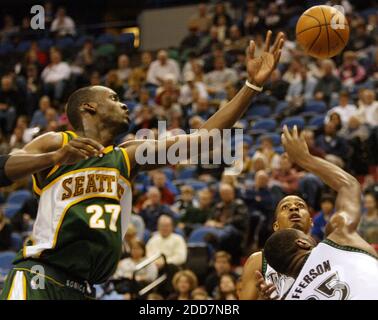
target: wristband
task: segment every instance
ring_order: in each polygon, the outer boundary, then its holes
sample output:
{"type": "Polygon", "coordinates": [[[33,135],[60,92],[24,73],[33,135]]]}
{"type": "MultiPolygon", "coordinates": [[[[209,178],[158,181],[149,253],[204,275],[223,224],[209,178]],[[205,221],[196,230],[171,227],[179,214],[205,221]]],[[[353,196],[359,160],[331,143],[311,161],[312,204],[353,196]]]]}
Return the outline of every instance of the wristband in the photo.
{"type": "Polygon", "coordinates": [[[247,80],[246,79],[245,85],[253,90],[254,90],[258,92],[262,92],[263,88],[264,87],[259,87],[252,84],[247,80]]]}

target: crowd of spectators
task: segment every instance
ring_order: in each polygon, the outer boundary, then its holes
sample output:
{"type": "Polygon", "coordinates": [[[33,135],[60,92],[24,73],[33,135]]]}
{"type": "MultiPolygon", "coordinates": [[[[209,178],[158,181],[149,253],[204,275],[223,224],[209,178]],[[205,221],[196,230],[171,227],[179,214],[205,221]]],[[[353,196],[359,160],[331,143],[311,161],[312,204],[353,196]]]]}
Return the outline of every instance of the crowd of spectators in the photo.
{"type": "MultiPolygon", "coordinates": [[[[246,79],[245,51],[250,39],[256,40],[256,55],[262,52],[266,29],[286,31],[286,41],[278,67],[260,95],[253,102],[247,114],[236,126],[244,129],[243,156],[243,172],[237,176],[224,175],[224,165],[202,164],[194,166],[179,165],[137,176],[134,183],[132,224],[124,240],[123,256],[112,279],[113,287],[99,287],[102,298],[130,299],[133,274],[139,262],[158,253],[165,254],[166,261],[159,259],[137,275],[139,285],[152,282],[164,271],[169,275],[166,284],[148,295],[147,299],[235,299],[241,266],[248,255],[261,247],[271,232],[275,205],[285,194],[299,194],[308,202],[314,223],[313,236],[320,242],[324,236],[324,229],[334,210],[335,195],[316,177],[295,166],[283,151],[279,139],[281,123],[289,119],[297,120],[312,153],[335,163],[355,175],[363,185],[364,195],[360,233],[370,243],[378,245],[378,102],[376,97],[378,85],[377,8],[361,11],[352,10],[354,5],[344,0],[343,5],[352,31],[345,51],[333,59],[315,60],[305,55],[295,42],[293,19],[302,13],[303,7],[289,6],[287,1],[248,1],[237,16],[223,1],[213,5],[199,4],[197,13],[188,20],[188,34],[173,48],[163,48],[156,52],[126,50],[114,43],[99,44],[92,35],[86,35],[78,50],[63,46],[42,46],[43,41],[28,34],[29,45],[17,60],[3,53],[1,59],[9,59],[6,65],[1,64],[0,101],[0,150],[2,155],[21,148],[36,136],[45,132],[70,129],[63,108],[68,95],[77,88],[86,85],[104,85],[113,89],[128,104],[133,125],[121,140],[132,139],[140,129],[153,129],[158,138],[158,121],[166,121],[166,127],[173,135],[176,129],[197,129],[218,109],[232,99],[246,79]],[[192,243],[206,244],[206,275],[200,275],[187,267],[192,243]],[[255,130],[262,118],[272,120],[275,125],[271,129],[255,130]],[[257,111],[268,107],[268,113],[263,115],[257,111]],[[310,104],[319,107],[309,112],[310,104]]],[[[0,212],[0,250],[12,250],[12,232],[27,238],[36,215],[36,200],[30,198],[13,216],[0,212]]],[[[46,9],[51,40],[77,39],[75,21],[67,15],[64,8],[54,8],[50,3],[46,9]]],[[[11,16],[5,16],[0,34],[2,44],[11,42],[20,43],[21,29],[27,29],[28,21],[23,21],[19,27],[11,16]]],[[[30,181],[21,181],[4,190],[1,197],[6,212],[7,196],[16,190],[30,188],[30,181]]],[[[337,4],[341,1],[329,1],[328,4],[337,4]]]]}

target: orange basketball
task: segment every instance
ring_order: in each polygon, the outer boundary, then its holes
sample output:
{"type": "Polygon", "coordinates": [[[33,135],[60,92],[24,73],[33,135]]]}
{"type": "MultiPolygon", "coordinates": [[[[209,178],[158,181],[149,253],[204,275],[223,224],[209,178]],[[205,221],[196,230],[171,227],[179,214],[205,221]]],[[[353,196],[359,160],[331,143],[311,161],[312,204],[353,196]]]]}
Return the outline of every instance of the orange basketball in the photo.
{"type": "Polygon", "coordinates": [[[303,49],[305,53],[313,57],[322,59],[332,57],[340,53],[345,47],[349,38],[349,26],[344,14],[332,6],[320,5],[312,7],[304,12],[299,19],[296,26],[296,37],[297,41],[303,49]]]}

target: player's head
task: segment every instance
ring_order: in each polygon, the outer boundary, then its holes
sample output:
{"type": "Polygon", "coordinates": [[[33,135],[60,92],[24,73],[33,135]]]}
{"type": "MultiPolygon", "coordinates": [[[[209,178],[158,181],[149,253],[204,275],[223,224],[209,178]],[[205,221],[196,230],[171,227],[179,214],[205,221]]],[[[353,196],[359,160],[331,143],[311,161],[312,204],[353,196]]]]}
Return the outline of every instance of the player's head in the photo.
{"type": "Polygon", "coordinates": [[[304,233],[308,234],[312,226],[312,221],[307,204],[303,199],[298,196],[294,195],[290,195],[283,198],[278,204],[276,208],[275,215],[275,222],[273,223],[273,227],[274,231],[283,230],[283,229],[292,228],[303,231],[304,233]]]}
{"type": "Polygon", "coordinates": [[[283,230],[279,230],[271,235],[266,242],[264,248],[264,254],[270,266],[278,272],[295,278],[298,274],[306,259],[311,251],[316,245],[315,240],[310,236],[299,230],[291,228],[283,230]]]}
{"type": "Polygon", "coordinates": [[[111,128],[113,134],[115,135],[127,131],[129,126],[129,118],[127,106],[121,102],[116,92],[109,88],[102,86],[89,86],[77,90],[70,95],[66,107],[66,111],[68,119],[74,129],[78,131],[82,131],[85,130],[85,122],[89,126],[95,125],[96,123],[107,129],[111,128]]]}

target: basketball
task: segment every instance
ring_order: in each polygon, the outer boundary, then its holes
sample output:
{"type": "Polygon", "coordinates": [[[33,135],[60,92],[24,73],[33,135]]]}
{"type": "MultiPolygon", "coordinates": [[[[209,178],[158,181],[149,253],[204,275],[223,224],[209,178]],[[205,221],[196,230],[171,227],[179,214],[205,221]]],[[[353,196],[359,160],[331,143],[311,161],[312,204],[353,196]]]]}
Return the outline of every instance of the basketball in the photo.
{"type": "Polygon", "coordinates": [[[344,14],[334,7],[322,5],[312,7],[304,12],[299,19],[296,26],[296,39],[299,44],[307,54],[313,57],[323,59],[332,57],[337,55],[346,47],[349,37],[349,26],[344,14]]]}

